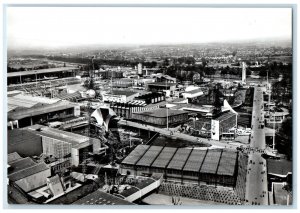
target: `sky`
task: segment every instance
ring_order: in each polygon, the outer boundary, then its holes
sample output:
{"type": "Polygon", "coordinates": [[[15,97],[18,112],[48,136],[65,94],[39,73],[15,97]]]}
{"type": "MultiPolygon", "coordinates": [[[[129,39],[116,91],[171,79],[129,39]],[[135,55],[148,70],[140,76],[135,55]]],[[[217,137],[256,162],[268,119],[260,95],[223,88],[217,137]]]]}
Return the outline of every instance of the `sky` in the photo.
{"type": "Polygon", "coordinates": [[[288,8],[135,8],[81,7],[7,7],[7,22],[6,29],[8,45],[9,48],[25,47],[53,47],[99,44],[104,45],[123,44],[127,45],[136,44],[192,43],[220,42],[227,41],[266,39],[286,39],[291,40],[292,30],[292,11],[288,8]]]}

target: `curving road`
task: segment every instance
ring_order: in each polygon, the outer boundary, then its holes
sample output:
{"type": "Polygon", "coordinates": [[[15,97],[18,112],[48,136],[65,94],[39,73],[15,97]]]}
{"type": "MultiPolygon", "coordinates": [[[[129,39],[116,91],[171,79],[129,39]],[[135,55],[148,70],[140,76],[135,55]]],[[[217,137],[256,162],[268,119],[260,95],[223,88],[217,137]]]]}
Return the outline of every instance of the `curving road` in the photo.
{"type": "MultiPolygon", "coordinates": [[[[261,155],[261,153],[254,151],[250,151],[248,162],[247,172],[246,179],[246,185],[245,204],[252,205],[268,205],[267,173],[266,161],[261,155]]],[[[252,116],[252,132],[250,144],[251,148],[263,150],[266,148],[265,134],[264,127],[261,125],[264,123],[263,104],[263,92],[261,87],[256,87],[254,91],[253,109],[252,116]]]]}

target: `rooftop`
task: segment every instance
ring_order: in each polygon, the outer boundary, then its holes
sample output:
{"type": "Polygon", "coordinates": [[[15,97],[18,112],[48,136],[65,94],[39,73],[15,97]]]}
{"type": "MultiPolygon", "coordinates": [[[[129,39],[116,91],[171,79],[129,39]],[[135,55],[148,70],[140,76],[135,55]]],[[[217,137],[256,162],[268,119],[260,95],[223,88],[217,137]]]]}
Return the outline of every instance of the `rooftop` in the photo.
{"type": "Polygon", "coordinates": [[[57,68],[53,68],[45,69],[35,70],[23,71],[7,73],[7,77],[16,77],[29,75],[40,74],[46,73],[61,72],[66,71],[77,70],[80,68],[72,67],[61,67],[57,68]]]}
{"type": "Polygon", "coordinates": [[[91,193],[84,197],[78,200],[71,204],[78,205],[134,205],[133,203],[126,201],[116,196],[103,192],[99,190],[94,191],[96,192],[91,193]]]}
{"type": "Polygon", "coordinates": [[[150,147],[147,145],[138,145],[123,161],[122,163],[124,164],[135,165],[137,162],[144,154],[148,149],[150,147]]]}
{"type": "Polygon", "coordinates": [[[283,159],[278,160],[272,159],[267,159],[267,169],[269,174],[282,175],[286,176],[288,172],[292,172],[292,170],[293,166],[292,161],[290,161],[283,159]]]}
{"type": "Polygon", "coordinates": [[[15,129],[8,131],[8,135],[7,139],[8,144],[8,148],[12,146],[15,146],[19,144],[26,143],[28,141],[32,141],[34,139],[41,138],[35,135],[37,134],[32,133],[30,130],[22,129],[15,129]]]}
{"type": "Polygon", "coordinates": [[[112,91],[107,94],[116,95],[123,95],[127,96],[127,97],[138,93],[130,91],[124,90],[112,90],[112,91]]]}
{"type": "Polygon", "coordinates": [[[157,146],[153,146],[139,145],[129,154],[121,164],[134,165],[153,167],[160,168],[166,168],[171,169],[188,171],[206,173],[224,175],[233,176],[235,171],[237,155],[237,152],[232,151],[228,150],[201,150],[197,149],[177,148],[157,146]]]}
{"type": "Polygon", "coordinates": [[[165,168],[168,164],[172,158],[177,149],[172,147],[164,147],[164,149],[162,150],[160,154],[153,163],[152,166],[154,167],[161,168],[165,168]]]}
{"type": "Polygon", "coordinates": [[[143,156],[138,162],[136,165],[141,166],[147,166],[152,164],[152,163],[158,155],[162,149],[164,147],[156,146],[151,146],[143,156]]]}
{"type": "Polygon", "coordinates": [[[46,137],[54,138],[55,139],[66,142],[71,143],[73,148],[85,147],[86,146],[91,145],[91,143],[95,140],[99,140],[97,139],[91,138],[81,135],[65,131],[52,128],[48,127],[44,127],[40,130],[42,131],[37,131],[36,134],[46,137]]]}
{"type": "Polygon", "coordinates": [[[236,114],[232,113],[234,112],[228,111],[226,112],[225,112],[218,116],[219,117],[214,118],[214,120],[223,121],[233,116],[236,116],[236,114]]]}
{"type": "Polygon", "coordinates": [[[9,164],[19,159],[23,159],[22,158],[17,152],[12,152],[14,153],[9,153],[8,156],[8,164],[9,164]]]}
{"type": "Polygon", "coordinates": [[[186,164],[185,165],[184,169],[185,171],[189,171],[198,172],[200,169],[207,152],[207,150],[202,150],[194,149],[190,155],[190,156],[186,164]]]}
{"type": "Polygon", "coordinates": [[[30,157],[25,157],[27,158],[22,158],[8,164],[11,166],[9,171],[8,174],[11,174],[32,166],[36,164],[30,157]]]}
{"type": "Polygon", "coordinates": [[[200,89],[196,89],[189,91],[182,92],[185,93],[190,94],[203,93],[202,89],[198,88],[200,89]]]}
{"type": "Polygon", "coordinates": [[[227,175],[231,176],[234,173],[235,169],[236,162],[237,156],[236,152],[230,151],[223,151],[222,153],[221,160],[220,160],[218,169],[217,174],[222,175],[227,175]]]}
{"type": "Polygon", "coordinates": [[[221,151],[209,150],[207,153],[202,166],[200,172],[203,173],[216,174],[218,167],[221,154],[221,151]]]}
{"type": "Polygon", "coordinates": [[[49,169],[47,165],[43,162],[42,163],[36,164],[26,168],[17,172],[11,173],[13,174],[8,175],[8,178],[12,181],[17,181],[19,180],[27,177],[38,173],[49,169]]]}
{"type": "MultiPolygon", "coordinates": [[[[165,108],[159,108],[157,109],[156,109],[152,111],[136,112],[134,112],[134,114],[149,115],[147,116],[156,117],[160,117],[158,118],[166,117],[167,115],[167,109],[165,108]]],[[[168,116],[178,115],[182,114],[186,114],[188,113],[180,110],[175,110],[169,109],[168,112],[168,116]]]]}
{"type": "Polygon", "coordinates": [[[168,168],[169,169],[174,169],[181,170],[185,164],[190,154],[193,150],[191,149],[178,149],[176,153],[172,159],[173,160],[169,163],[168,168]]]}
{"type": "Polygon", "coordinates": [[[11,120],[19,120],[25,118],[34,116],[48,113],[66,109],[73,108],[77,105],[76,104],[68,102],[69,101],[59,101],[59,102],[49,105],[41,106],[37,108],[34,108],[24,109],[14,112],[15,111],[10,111],[8,114],[8,119],[11,120]]]}
{"type": "Polygon", "coordinates": [[[172,83],[160,82],[155,82],[151,83],[148,83],[148,87],[149,85],[156,86],[164,87],[169,86],[176,86],[177,84],[176,83],[172,83]]]}

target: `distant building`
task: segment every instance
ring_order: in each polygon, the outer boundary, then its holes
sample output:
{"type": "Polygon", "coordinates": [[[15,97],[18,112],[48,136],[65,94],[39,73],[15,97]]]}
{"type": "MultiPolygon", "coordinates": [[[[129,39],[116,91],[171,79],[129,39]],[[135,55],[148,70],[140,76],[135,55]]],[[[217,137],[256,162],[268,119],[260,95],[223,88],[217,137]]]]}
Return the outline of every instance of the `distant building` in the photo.
{"type": "Polygon", "coordinates": [[[160,82],[156,82],[154,83],[148,83],[147,86],[147,90],[153,92],[165,92],[169,94],[169,95],[173,95],[176,89],[176,83],[168,83],[160,82]]]}
{"type": "Polygon", "coordinates": [[[151,78],[140,78],[136,79],[132,79],[134,80],[134,86],[140,88],[145,89],[146,85],[149,83],[154,83],[155,81],[155,79],[151,78]]]}
{"type": "Polygon", "coordinates": [[[112,102],[110,106],[118,116],[130,119],[132,118],[132,113],[136,112],[147,111],[151,111],[159,108],[159,103],[165,100],[165,98],[164,94],[160,93],[147,93],[149,94],[142,95],[137,97],[132,101],[126,103],[112,102]]]}
{"type": "Polygon", "coordinates": [[[165,100],[165,95],[161,93],[149,93],[147,94],[141,95],[135,98],[134,101],[138,101],[145,104],[152,104],[160,102],[165,100]]]}
{"type": "Polygon", "coordinates": [[[141,75],[143,74],[142,68],[142,65],[143,64],[139,63],[137,69],[138,69],[138,73],[136,74],[141,75]]]}
{"type": "Polygon", "coordinates": [[[188,99],[192,99],[197,97],[202,96],[204,95],[203,91],[199,88],[195,88],[194,90],[186,91],[182,93],[183,98],[188,99]]]}
{"type": "Polygon", "coordinates": [[[165,108],[158,108],[158,109],[151,111],[133,112],[132,115],[132,119],[143,122],[153,125],[161,126],[162,127],[167,126],[167,121],[170,126],[173,125],[182,124],[188,120],[188,113],[180,110],[174,110],[168,109],[168,115],[167,113],[167,109],[165,108]]]}
{"type": "Polygon", "coordinates": [[[121,78],[125,77],[123,75],[123,71],[119,71],[107,70],[99,70],[98,75],[102,77],[102,79],[109,79],[113,78],[113,79],[117,78],[121,78]]]}
{"type": "Polygon", "coordinates": [[[168,76],[170,75],[164,75],[159,73],[157,74],[152,74],[152,78],[153,76],[156,80],[156,82],[163,82],[172,83],[176,83],[177,81],[178,80],[174,77],[168,76]]]}
{"type": "Polygon", "coordinates": [[[133,86],[134,84],[134,79],[124,78],[116,80],[113,83],[113,87],[116,88],[128,88],[133,86]]]}
{"type": "Polygon", "coordinates": [[[111,90],[113,91],[103,94],[103,101],[106,102],[121,102],[126,103],[134,100],[134,98],[139,96],[139,93],[134,92],[130,91],[122,90],[111,90]]]}
{"type": "Polygon", "coordinates": [[[13,72],[7,73],[7,83],[8,85],[13,84],[19,84],[27,82],[33,82],[43,80],[50,80],[54,78],[52,77],[60,78],[71,77],[75,77],[79,72],[79,68],[75,67],[57,67],[59,68],[54,68],[35,70],[21,71],[17,72],[13,72]]]}

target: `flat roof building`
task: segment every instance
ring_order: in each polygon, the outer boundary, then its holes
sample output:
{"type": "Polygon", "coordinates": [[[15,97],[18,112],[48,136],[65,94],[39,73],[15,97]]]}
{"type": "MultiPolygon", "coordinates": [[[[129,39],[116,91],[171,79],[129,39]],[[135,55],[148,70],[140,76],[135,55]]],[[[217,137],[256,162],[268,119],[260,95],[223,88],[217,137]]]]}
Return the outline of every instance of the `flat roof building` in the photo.
{"type": "Polygon", "coordinates": [[[7,131],[7,149],[8,153],[12,153],[16,152],[20,155],[25,157],[26,156],[38,156],[43,153],[42,152],[42,141],[41,136],[39,136],[26,129],[16,129],[12,130],[7,131]]]}

